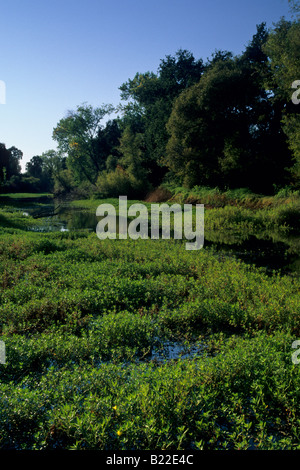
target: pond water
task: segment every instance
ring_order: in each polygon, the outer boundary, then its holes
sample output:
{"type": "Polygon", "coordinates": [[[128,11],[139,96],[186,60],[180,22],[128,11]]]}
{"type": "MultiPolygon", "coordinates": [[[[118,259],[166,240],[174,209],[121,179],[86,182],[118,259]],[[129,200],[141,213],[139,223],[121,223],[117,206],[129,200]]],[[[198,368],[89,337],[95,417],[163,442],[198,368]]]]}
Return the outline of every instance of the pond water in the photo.
{"type": "MultiPolygon", "coordinates": [[[[250,263],[260,267],[266,268],[267,272],[278,270],[283,274],[287,274],[298,276],[300,272],[300,237],[285,236],[274,233],[260,233],[254,234],[233,232],[224,230],[217,233],[205,231],[204,242],[204,249],[212,249],[218,252],[220,257],[234,256],[247,263],[250,263]]],[[[30,230],[42,232],[60,231],[87,230],[92,232],[96,232],[96,226],[100,219],[95,212],[86,209],[72,207],[66,203],[58,205],[45,205],[37,209],[30,207],[23,208],[24,215],[30,214],[39,219],[39,223],[30,230]]]]}
{"type": "Polygon", "coordinates": [[[265,268],[268,273],[279,270],[281,274],[300,275],[300,242],[299,238],[290,237],[282,238],[280,241],[275,239],[270,235],[265,234],[265,238],[260,238],[260,234],[256,236],[251,234],[245,239],[230,243],[209,241],[209,233],[205,241],[206,247],[211,247],[216,250],[224,256],[233,256],[247,263],[255,264],[255,266],[265,268]]]}
{"type": "Polygon", "coordinates": [[[182,359],[196,357],[203,354],[205,348],[205,344],[199,341],[195,341],[191,343],[187,343],[183,341],[167,341],[163,340],[161,343],[161,347],[154,348],[151,353],[149,360],[158,362],[162,362],[172,360],[182,359]]]}

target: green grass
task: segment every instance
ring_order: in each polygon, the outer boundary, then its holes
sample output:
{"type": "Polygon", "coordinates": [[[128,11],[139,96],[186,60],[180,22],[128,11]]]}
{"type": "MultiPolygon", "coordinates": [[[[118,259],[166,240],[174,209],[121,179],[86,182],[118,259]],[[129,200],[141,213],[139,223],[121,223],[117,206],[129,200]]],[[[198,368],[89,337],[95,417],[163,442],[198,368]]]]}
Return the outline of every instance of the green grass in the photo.
{"type": "MultiPolygon", "coordinates": [[[[248,189],[231,190],[222,193],[218,188],[196,188],[190,191],[180,187],[173,190],[174,194],[168,202],[169,206],[175,203],[186,204],[204,204],[205,208],[205,228],[209,230],[227,229],[231,229],[240,231],[245,230],[252,232],[259,230],[275,230],[300,232],[300,197],[297,191],[288,193],[282,192],[283,196],[268,197],[252,194],[248,189]]],[[[108,199],[86,199],[73,201],[70,203],[72,206],[95,212],[99,205],[105,203],[112,204],[118,212],[119,199],[115,198],[108,199]]],[[[142,202],[149,210],[152,203],[146,202],[142,202]]],[[[128,206],[135,203],[139,203],[140,201],[129,200],[128,206]]]]}
{"type": "MultiPolygon", "coordinates": [[[[78,208],[88,210],[94,212],[96,212],[97,207],[102,204],[110,204],[115,207],[116,211],[116,213],[118,213],[119,203],[119,199],[117,198],[109,198],[101,199],[96,198],[92,199],[82,199],[70,201],[70,205],[78,208]]],[[[127,201],[128,207],[133,204],[137,203],[141,203],[141,201],[139,200],[129,200],[127,201]]],[[[145,206],[149,208],[151,204],[152,203],[142,202],[145,206]]]]}
{"type": "Polygon", "coordinates": [[[171,195],[170,200],[182,203],[201,203],[213,208],[223,208],[226,206],[238,206],[242,208],[255,209],[266,209],[292,203],[300,203],[300,191],[287,188],[280,189],[274,196],[268,196],[254,193],[247,188],[241,188],[223,191],[218,188],[212,188],[208,187],[196,186],[192,189],[188,189],[181,186],[177,186],[168,184],[164,184],[162,187],[169,191],[171,195]]]}
{"type": "Polygon", "coordinates": [[[1,198],[23,199],[26,198],[26,199],[30,198],[35,199],[35,198],[48,197],[52,198],[53,196],[52,194],[48,193],[3,193],[5,194],[0,194],[0,200],[1,202],[1,198]]]}
{"type": "MultiPolygon", "coordinates": [[[[34,221],[12,208],[0,214],[0,338],[6,345],[6,364],[0,364],[0,449],[94,449],[115,450],[148,449],[152,450],[281,449],[299,449],[300,365],[292,363],[292,343],[300,337],[300,279],[272,274],[206,248],[195,252],[186,251],[184,242],[170,240],[99,240],[95,234],[83,230],[74,232],[35,233],[27,230],[27,224],[34,221]],[[182,346],[182,351],[196,350],[195,354],[169,359],[165,345],[172,343],[182,346]]],[[[224,210],[224,219],[230,227],[253,223],[253,218],[243,210],[239,214],[234,207],[224,210]]],[[[208,223],[221,227],[221,209],[216,209],[208,223]]],[[[99,201],[86,201],[85,208],[94,210],[99,201]]],[[[71,203],[82,208],[82,200],[71,203]]]]}

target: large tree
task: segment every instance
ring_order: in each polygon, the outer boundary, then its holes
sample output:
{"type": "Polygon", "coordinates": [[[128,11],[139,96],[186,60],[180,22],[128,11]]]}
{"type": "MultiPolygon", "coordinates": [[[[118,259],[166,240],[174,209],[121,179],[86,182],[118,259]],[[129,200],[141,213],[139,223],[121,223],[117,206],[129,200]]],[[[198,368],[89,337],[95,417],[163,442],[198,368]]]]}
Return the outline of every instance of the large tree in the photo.
{"type": "Polygon", "coordinates": [[[26,163],[26,171],[28,175],[33,177],[36,178],[42,178],[43,170],[43,160],[40,156],[36,155],[31,158],[29,162],[26,163]]]}
{"type": "MultiPolygon", "coordinates": [[[[294,183],[300,186],[300,105],[297,99],[300,95],[299,91],[300,79],[300,25],[299,18],[292,21],[288,21],[283,18],[272,28],[268,40],[264,48],[269,57],[271,74],[268,81],[267,86],[272,89],[274,105],[281,110],[282,126],[287,138],[288,143],[293,156],[293,164],[291,171],[294,183]],[[294,94],[297,100],[292,100],[294,94]]],[[[293,2],[296,15],[300,10],[300,2],[293,2]]]]}
{"type": "Polygon", "coordinates": [[[271,191],[274,183],[282,182],[284,169],[288,162],[285,158],[289,155],[280,123],[280,114],[275,109],[264,84],[268,71],[268,59],[263,50],[263,45],[267,39],[267,33],[264,24],[257,26],[257,32],[241,56],[235,58],[229,54],[218,54],[209,62],[203,75],[198,83],[182,92],[175,102],[167,127],[170,137],[164,162],[183,184],[190,186],[201,184],[213,185],[226,187],[247,186],[253,189],[271,191]]]}
{"type": "Polygon", "coordinates": [[[177,96],[184,90],[199,80],[203,71],[203,64],[202,60],[195,60],[194,56],[188,51],[179,49],[174,56],[168,55],[160,63],[157,73],[150,72],[142,73],[137,73],[133,79],[130,79],[120,87],[121,93],[121,99],[127,103],[121,107],[123,113],[123,117],[127,127],[131,127],[129,132],[143,133],[143,139],[144,147],[143,158],[145,167],[149,170],[148,175],[149,182],[155,185],[160,182],[166,170],[163,168],[162,159],[165,153],[168,136],[166,128],[166,124],[171,114],[173,103],[177,96]]]}
{"type": "Polygon", "coordinates": [[[64,190],[68,190],[72,189],[72,183],[71,185],[72,178],[70,170],[67,169],[66,164],[66,157],[57,151],[51,149],[39,155],[34,156],[26,165],[26,170],[27,176],[37,179],[35,186],[38,191],[52,191],[58,186],[64,190]]]}
{"type": "Polygon", "coordinates": [[[91,183],[95,182],[99,173],[103,168],[103,159],[99,154],[97,146],[97,138],[101,129],[103,129],[102,121],[104,117],[112,113],[114,109],[112,105],[107,104],[100,107],[94,108],[91,105],[83,104],[77,107],[76,111],[69,111],[66,117],[60,120],[53,132],[53,138],[58,144],[59,151],[67,156],[67,164],[74,174],[74,176],[78,182],[87,180],[91,183]]]}
{"type": "Polygon", "coordinates": [[[13,147],[7,149],[5,144],[1,142],[0,147],[0,182],[4,182],[9,180],[13,176],[19,175],[21,173],[21,169],[20,160],[22,159],[23,155],[22,151],[13,146],[13,147]]]}
{"type": "Polygon", "coordinates": [[[243,75],[233,60],[223,60],[216,64],[205,73],[198,83],[181,93],[175,102],[167,127],[170,136],[164,162],[173,173],[185,185],[191,187],[197,184],[217,185],[220,181],[219,161],[222,159],[223,172],[228,173],[241,164],[242,154],[240,133],[237,133],[237,128],[241,130],[247,110],[243,104],[245,93],[243,75]]]}

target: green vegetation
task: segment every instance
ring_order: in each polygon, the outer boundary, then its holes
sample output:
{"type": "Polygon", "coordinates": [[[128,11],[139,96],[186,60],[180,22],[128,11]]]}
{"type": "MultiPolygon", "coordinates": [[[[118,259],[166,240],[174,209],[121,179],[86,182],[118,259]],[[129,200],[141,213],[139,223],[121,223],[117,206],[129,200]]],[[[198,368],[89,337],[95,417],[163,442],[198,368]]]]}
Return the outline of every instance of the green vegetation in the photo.
{"type": "MultiPolygon", "coordinates": [[[[1,340],[5,342],[7,362],[0,365],[1,394],[0,407],[0,449],[170,449],[299,449],[299,410],[300,368],[292,362],[292,344],[300,335],[300,283],[297,277],[284,276],[247,265],[235,258],[223,256],[210,248],[188,253],[180,240],[99,240],[95,234],[83,229],[69,232],[37,233],[27,229],[38,221],[25,215],[15,207],[7,205],[1,213],[0,244],[0,318],[1,340]],[[179,349],[175,357],[169,355],[169,345],[179,349]]],[[[208,224],[216,223],[215,211],[231,229],[239,230],[237,214],[229,211],[239,209],[243,216],[249,209],[233,206],[206,210],[208,224]]],[[[100,201],[72,201],[73,206],[95,208],[100,201]]],[[[276,208],[260,210],[266,213],[276,208]]]]}
{"type": "MultiPolygon", "coordinates": [[[[243,230],[252,231],[264,230],[268,231],[276,230],[285,231],[298,234],[299,229],[300,199],[300,195],[299,191],[286,192],[282,190],[273,197],[269,196],[256,195],[247,190],[231,190],[223,192],[216,188],[195,187],[191,190],[181,187],[172,187],[167,185],[161,189],[166,189],[169,197],[168,204],[178,203],[183,204],[204,204],[206,209],[205,218],[205,230],[228,229],[234,229],[238,228],[239,232],[243,230]]],[[[118,212],[118,200],[114,198],[102,199],[95,198],[91,199],[83,199],[72,201],[70,204],[75,207],[86,210],[96,212],[97,207],[103,203],[113,204],[118,212]]],[[[153,198],[150,193],[148,201],[143,203],[145,206],[150,208],[152,202],[162,202],[155,198],[155,191],[153,198]]],[[[132,200],[131,204],[140,201],[132,200]]]]}
{"type": "Polygon", "coordinates": [[[53,198],[51,193],[6,193],[5,196],[1,196],[1,201],[6,200],[2,198],[9,198],[25,200],[30,198],[31,199],[39,199],[47,197],[53,198]]]}
{"type": "MultiPolygon", "coordinates": [[[[52,131],[58,148],[33,157],[26,165],[26,174],[21,174],[21,150],[0,145],[0,338],[5,344],[7,362],[0,365],[0,449],[33,450],[68,449],[139,450],[300,449],[300,364],[292,360],[293,344],[300,336],[300,282],[298,272],[243,262],[243,255],[233,256],[229,249],[250,239],[258,256],[258,243],[280,245],[284,258],[294,254],[293,266],[299,270],[300,176],[299,106],[291,98],[299,95],[299,21],[282,19],[268,31],[264,23],[258,25],[256,34],[238,57],[219,49],[205,62],[184,49],[162,59],[156,72],[138,73],[120,86],[122,103],[115,109],[109,104],[94,108],[84,102],[60,120],[52,131]],[[148,207],[153,202],[205,204],[205,246],[200,251],[186,251],[184,240],[98,240],[94,228],[82,226],[80,218],[66,230],[48,221],[67,203],[79,216],[94,217],[97,206],[105,202],[118,206],[118,197],[125,195],[130,203],[143,201],[148,207]],[[220,243],[229,250],[217,250],[220,243]],[[115,111],[117,118],[106,120],[115,111]]],[[[292,2],[296,16],[300,2],[292,2]]]]}

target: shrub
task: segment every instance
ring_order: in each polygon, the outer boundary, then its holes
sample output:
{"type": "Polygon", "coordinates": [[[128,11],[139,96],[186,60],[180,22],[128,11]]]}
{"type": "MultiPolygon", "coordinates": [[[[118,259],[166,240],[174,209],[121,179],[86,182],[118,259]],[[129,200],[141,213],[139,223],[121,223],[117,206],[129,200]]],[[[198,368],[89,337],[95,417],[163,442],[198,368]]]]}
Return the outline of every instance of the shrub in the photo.
{"type": "Polygon", "coordinates": [[[124,171],[121,167],[117,167],[116,170],[108,172],[109,171],[104,171],[98,175],[96,186],[99,192],[103,197],[118,197],[121,195],[126,195],[128,198],[137,197],[140,195],[142,188],[142,184],[137,182],[124,171]]]}

